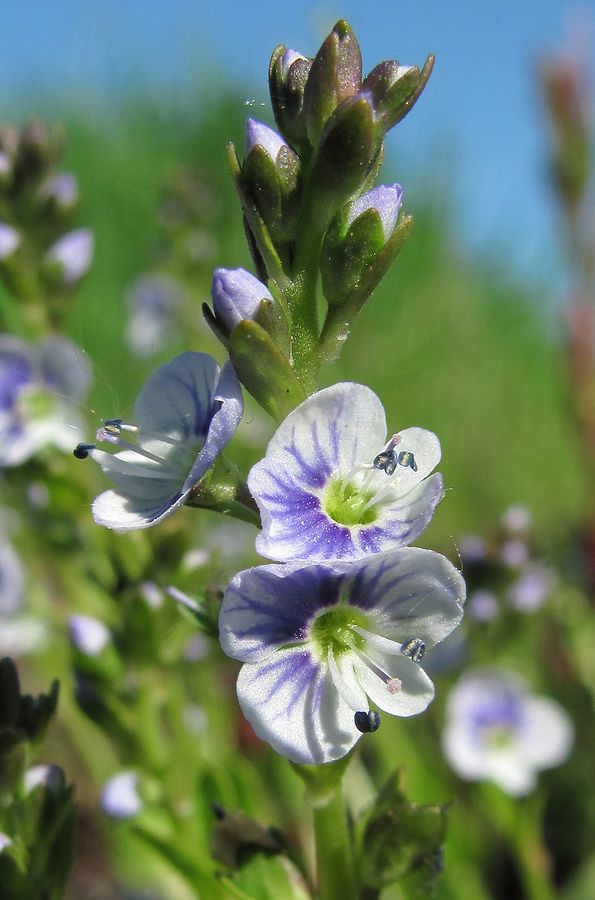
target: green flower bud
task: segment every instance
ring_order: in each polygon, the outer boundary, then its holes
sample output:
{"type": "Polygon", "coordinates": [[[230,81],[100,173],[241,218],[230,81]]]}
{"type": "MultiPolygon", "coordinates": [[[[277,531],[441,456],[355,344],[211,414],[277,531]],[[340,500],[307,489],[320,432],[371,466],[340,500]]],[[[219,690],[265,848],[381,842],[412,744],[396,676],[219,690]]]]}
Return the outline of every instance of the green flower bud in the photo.
{"type": "Polygon", "coordinates": [[[249,192],[276,245],[281,245],[291,239],[295,231],[298,195],[299,161],[298,157],[277,132],[262,123],[250,118],[246,126],[246,156],[240,172],[244,186],[249,192]]]}
{"type": "Polygon", "coordinates": [[[324,240],[321,262],[321,270],[323,289],[329,305],[341,304],[360,287],[363,279],[369,280],[376,267],[376,261],[396,230],[398,216],[401,208],[403,192],[399,184],[378,186],[363,194],[335,219],[324,240]]]}
{"type": "Polygon", "coordinates": [[[432,71],[434,63],[434,55],[429,55],[421,71],[417,66],[402,66],[396,61],[386,61],[379,64],[367,75],[362,84],[362,90],[368,90],[373,98],[376,113],[386,132],[404,118],[412,108],[424,89],[432,71]]]}
{"type": "Polygon", "coordinates": [[[322,221],[329,221],[331,217],[347,200],[361,189],[365,182],[379,149],[378,144],[379,135],[371,95],[363,92],[342,103],[328,121],[322,134],[313,165],[311,180],[316,212],[322,221]]]}
{"type": "Polygon", "coordinates": [[[309,147],[305,118],[303,112],[304,92],[313,60],[305,57],[296,51],[287,48],[280,44],[273,52],[269,67],[269,85],[272,108],[278,128],[292,146],[299,150],[304,150],[309,147]]]}
{"type": "Polygon", "coordinates": [[[359,91],[361,83],[361,53],[356,37],[346,21],[340,20],[323,43],[313,62],[304,91],[304,111],[308,136],[312,146],[316,147],[326,124],[339,105],[359,91]]]}

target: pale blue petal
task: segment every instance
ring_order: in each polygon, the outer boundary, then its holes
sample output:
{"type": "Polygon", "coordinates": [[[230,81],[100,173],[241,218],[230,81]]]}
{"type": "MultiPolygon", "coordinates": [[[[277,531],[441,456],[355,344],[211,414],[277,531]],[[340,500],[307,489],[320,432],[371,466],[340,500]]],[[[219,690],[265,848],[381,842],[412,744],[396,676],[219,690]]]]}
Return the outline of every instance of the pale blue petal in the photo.
{"type": "Polygon", "coordinates": [[[354,655],[354,668],[359,684],[374,705],[387,713],[402,717],[416,715],[424,711],[434,698],[434,687],[430,678],[420,666],[407,657],[398,657],[380,653],[376,650],[370,650],[369,657],[392,679],[397,679],[400,684],[400,690],[389,691],[386,684],[360,659],[354,655]]]}
{"type": "Polygon", "coordinates": [[[350,750],[361,736],[354,723],[353,711],[338,695],[328,670],[317,664],[308,652],[300,647],[279,651],[272,656],[258,663],[243,665],[239,675],[237,685],[238,699],[243,712],[258,736],[269,742],[275,751],[295,762],[306,764],[320,764],[341,758],[350,750]]]}
{"type": "Polygon", "coordinates": [[[175,436],[183,440],[193,437],[205,437],[213,414],[212,400],[219,373],[219,368],[215,359],[207,354],[188,351],[155,370],[143,387],[134,407],[134,422],[143,430],[175,436]]]}
{"type": "Polygon", "coordinates": [[[352,555],[356,558],[385,551],[392,548],[406,546],[416,540],[429,524],[436,508],[444,494],[442,477],[440,473],[436,473],[415,486],[405,494],[390,502],[386,502],[378,508],[378,517],[371,525],[357,527],[357,548],[352,555]]]}
{"type": "Polygon", "coordinates": [[[93,516],[97,524],[119,531],[130,531],[155,525],[176,511],[184,502],[185,498],[181,496],[172,496],[159,504],[136,498],[127,497],[113,490],[109,490],[99,495],[93,502],[92,507],[93,516]]]}
{"type": "Polygon", "coordinates": [[[205,443],[190,471],[183,488],[185,492],[210,468],[235,433],[243,413],[243,400],[240,385],[231,363],[227,362],[222,368],[213,392],[211,403],[212,411],[208,426],[205,443]]]}
{"type": "Polygon", "coordinates": [[[308,625],[320,610],[338,601],[342,578],[333,568],[295,563],[283,565],[271,565],[252,568],[236,575],[225,592],[219,618],[219,638],[225,654],[242,661],[252,662],[264,659],[280,647],[305,641],[308,625]]]}
{"type": "Polygon", "coordinates": [[[466,588],[461,573],[443,556],[432,551],[416,548],[405,548],[373,556],[353,564],[347,577],[349,582],[349,602],[369,613],[376,625],[367,628],[392,640],[403,642],[411,638],[419,638],[430,648],[442,640],[455,629],[462,619],[466,588]]]}

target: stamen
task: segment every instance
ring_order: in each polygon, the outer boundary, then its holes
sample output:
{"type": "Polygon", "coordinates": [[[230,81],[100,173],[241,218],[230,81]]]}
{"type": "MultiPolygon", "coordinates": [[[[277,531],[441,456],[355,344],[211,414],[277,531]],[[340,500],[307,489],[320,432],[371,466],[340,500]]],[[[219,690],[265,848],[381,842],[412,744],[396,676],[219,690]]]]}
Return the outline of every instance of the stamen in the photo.
{"type": "Polygon", "coordinates": [[[402,687],[402,683],[400,679],[391,677],[386,673],[369,657],[363,651],[356,647],[352,647],[352,651],[355,652],[371,671],[375,675],[384,683],[389,693],[394,694],[398,693],[402,687]]]}
{"type": "Polygon", "coordinates": [[[372,464],[374,468],[385,471],[388,477],[393,475],[397,467],[411,468],[415,473],[418,467],[415,461],[414,454],[410,451],[405,450],[396,452],[395,448],[401,441],[401,436],[398,434],[394,434],[386,446],[374,459],[372,464]]]}
{"type": "Polygon", "coordinates": [[[415,461],[414,454],[410,451],[401,451],[398,455],[397,460],[398,464],[403,467],[412,469],[415,473],[418,469],[417,465],[415,461]]]}
{"type": "Polygon", "coordinates": [[[138,445],[121,438],[113,429],[108,431],[104,426],[97,431],[96,436],[98,442],[107,441],[120,447],[131,451],[161,465],[167,464],[167,460],[153,453],[138,445]]]}
{"type": "Polygon", "coordinates": [[[369,711],[357,711],[354,716],[354,723],[357,729],[362,733],[372,733],[378,730],[381,721],[378,713],[374,709],[369,711]]]}
{"type": "Polygon", "coordinates": [[[175,446],[181,446],[182,442],[166,434],[149,431],[140,428],[133,424],[125,422],[121,419],[104,420],[103,427],[107,433],[113,436],[119,436],[122,431],[128,431],[146,438],[151,439],[175,446]]]}
{"type": "Polygon", "coordinates": [[[409,638],[401,646],[401,650],[403,654],[411,658],[415,663],[420,663],[424,656],[425,655],[426,647],[425,643],[419,638],[409,638]]]}
{"type": "Polygon", "coordinates": [[[73,451],[73,455],[78,459],[84,459],[88,458],[90,451],[96,449],[96,444],[91,444],[79,443],[73,451]]]}

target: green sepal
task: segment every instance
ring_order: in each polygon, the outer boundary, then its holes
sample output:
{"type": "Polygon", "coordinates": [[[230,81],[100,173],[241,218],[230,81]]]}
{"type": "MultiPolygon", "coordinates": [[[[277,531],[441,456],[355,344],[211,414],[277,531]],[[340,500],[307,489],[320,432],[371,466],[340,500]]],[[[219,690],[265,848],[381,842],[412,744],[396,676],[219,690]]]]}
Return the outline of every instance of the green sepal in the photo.
{"type": "Polygon", "coordinates": [[[227,350],[229,347],[229,339],[222,325],[216,317],[208,304],[204,302],[201,308],[205,320],[215,336],[223,345],[227,350]]]}
{"type": "Polygon", "coordinates": [[[447,824],[447,805],[421,805],[408,801],[399,787],[399,773],[395,772],[382,788],[369,815],[362,838],[360,861],[360,878],[363,885],[372,890],[376,890],[416,873],[416,888],[424,883],[427,890],[442,868],[442,846],[446,838],[447,824]]]}
{"type": "Polygon", "coordinates": [[[282,209],[282,201],[281,188],[275,163],[265,148],[258,144],[250,150],[242,165],[241,176],[243,184],[263,218],[269,226],[277,227],[281,219],[282,209]]]}
{"type": "Polygon", "coordinates": [[[230,336],[229,354],[238,378],[257,401],[276,421],[281,422],[300,403],[305,399],[305,392],[295,375],[287,359],[275,344],[269,334],[255,322],[246,320],[239,323],[233,330],[230,336]]]}
{"type": "Polygon", "coordinates": [[[342,102],[353,96],[360,88],[362,71],[361,52],[355,35],[346,20],[339,20],[320,48],[313,62],[304,91],[304,112],[309,140],[313,148],[317,145],[326,124],[331,116],[342,102]]]}
{"type": "Polygon", "coordinates": [[[28,868],[30,880],[37,886],[41,896],[61,897],[66,879],[72,863],[75,815],[73,787],[66,784],[62,771],[58,767],[54,767],[53,780],[51,784],[39,784],[24,797],[19,836],[30,849],[28,868]]]}
{"type": "Polygon", "coordinates": [[[321,274],[323,291],[329,306],[341,304],[356,290],[367,270],[371,267],[386,243],[381,219],[377,210],[371,207],[357,217],[346,231],[342,217],[336,219],[329,229],[324,239],[321,257],[321,274]]]}
{"type": "MultiPolygon", "coordinates": [[[[290,344],[290,334],[287,318],[277,302],[265,298],[261,302],[253,320],[266,331],[285,356],[289,356],[290,344]]],[[[215,335],[229,352],[230,344],[230,335],[208,305],[205,302],[202,306],[203,315],[207,323],[215,335]]]]}
{"type": "Polygon", "coordinates": [[[399,64],[395,61],[386,61],[379,64],[363,81],[362,88],[368,90],[372,93],[377,114],[381,118],[386,132],[393,127],[405,117],[414,106],[424,89],[431,74],[435,60],[435,56],[430,54],[421,70],[416,66],[411,67],[408,71],[400,76],[397,75],[399,64]]]}
{"type": "Polygon", "coordinates": [[[413,216],[402,216],[393,233],[382,249],[376,255],[372,264],[362,271],[353,292],[340,302],[335,301],[330,305],[319,342],[318,351],[322,361],[329,362],[336,358],[350,331],[353,321],[400,251],[413,225],[413,216]]]}
{"type": "Polygon", "coordinates": [[[359,192],[366,180],[377,152],[377,128],[373,108],[368,97],[359,95],[344,102],[335,112],[324,129],[312,168],[311,181],[313,216],[326,224],[338,209],[355,194],[359,192]]]}
{"type": "Polygon", "coordinates": [[[304,783],[309,804],[313,807],[325,806],[340,787],[352,754],[350,753],[333,762],[317,765],[301,764],[290,762],[291,767],[304,783]]]}
{"type": "Polygon", "coordinates": [[[281,69],[281,60],[287,50],[286,45],[278,45],[272,54],[269,66],[269,86],[271,102],[277,127],[289,143],[299,151],[301,155],[307,155],[310,148],[303,109],[305,88],[311,68],[313,60],[305,58],[296,60],[289,66],[285,79],[281,69]]]}
{"type": "Polygon", "coordinates": [[[290,333],[287,319],[277,302],[265,299],[260,304],[256,313],[254,321],[268,333],[285,358],[289,356],[290,348],[290,333]]]}
{"type": "Polygon", "coordinates": [[[292,238],[295,232],[298,201],[297,193],[299,178],[299,159],[291,148],[284,144],[274,161],[265,148],[257,143],[247,155],[242,166],[241,175],[246,192],[250,195],[269,231],[276,247],[281,246],[292,238]]]}

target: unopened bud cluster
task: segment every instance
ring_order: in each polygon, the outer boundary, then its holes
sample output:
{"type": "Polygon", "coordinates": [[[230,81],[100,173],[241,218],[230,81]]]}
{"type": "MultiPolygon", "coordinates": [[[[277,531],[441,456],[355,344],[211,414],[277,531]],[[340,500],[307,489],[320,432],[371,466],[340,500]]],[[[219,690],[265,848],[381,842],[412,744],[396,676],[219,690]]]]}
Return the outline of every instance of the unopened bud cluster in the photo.
{"type": "Polygon", "coordinates": [[[29,322],[42,319],[52,326],[60,323],[72,291],[89,268],[93,251],[93,235],[87,228],[74,229],[72,223],[78,208],[78,187],[74,175],[57,171],[62,151],[60,141],[43,124],[34,122],[20,130],[10,127],[0,128],[0,277],[11,294],[30,308],[37,308],[37,316],[29,315],[29,322]]]}
{"type": "Polygon", "coordinates": [[[54,682],[49,694],[35,697],[21,693],[17,670],[11,659],[5,658],[0,661],[0,896],[8,898],[43,897],[61,897],[73,850],[74,818],[73,787],[66,783],[62,769],[53,765],[31,766],[32,756],[56,710],[59,683],[54,682]]]}
{"type": "Polygon", "coordinates": [[[243,160],[230,144],[229,159],[243,209],[246,233],[258,278],[243,270],[218,269],[213,280],[213,310],[205,308],[206,319],[228,350],[241,381],[273,416],[282,419],[310,391],[320,365],[336,356],[353,320],[401,249],[413,221],[401,211],[403,193],[399,184],[373,186],[382,163],[384,135],[408,113],[420,95],[431,73],[433,57],[421,69],[385,60],[363,78],[360,48],[348,23],[339,20],[312,60],[281,45],[274,50],[269,67],[270,94],[277,130],[253,119],[247,121],[243,160]],[[327,307],[323,323],[319,321],[318,275],[327,307]]]}

